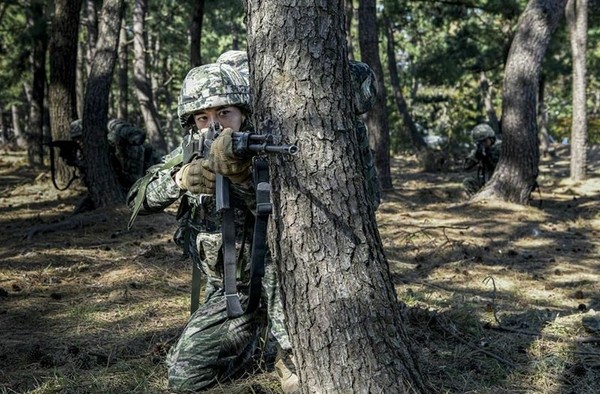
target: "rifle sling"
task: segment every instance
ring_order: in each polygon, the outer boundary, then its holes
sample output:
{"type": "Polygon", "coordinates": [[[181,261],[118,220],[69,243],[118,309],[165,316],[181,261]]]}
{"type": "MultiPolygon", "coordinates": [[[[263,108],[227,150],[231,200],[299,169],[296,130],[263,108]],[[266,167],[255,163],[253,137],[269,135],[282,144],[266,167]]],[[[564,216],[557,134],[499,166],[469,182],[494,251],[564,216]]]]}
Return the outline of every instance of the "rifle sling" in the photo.
{"type": "Polygon", "coordinates": [[[250,284],[248,302],[245,312],[247,314],[254,312],[260,303],[261,298],[262,282],[265,272],[265,259],[267,251],[267,232],[268,220],[272,210],[272,205],[270,201],[270,190],[268,164],[265,159],[258,157],[254,160],[254,182],[256,189],[256,216],[254,226],[251,258],[250,279],[250,284]]]}
{"type": "Polygon", "coordinates": [[[229,194],[230,188],[230,180],[217,173],[216,180],[216,199],[217,211],[221,213],[222,217],[222,223],[221,227],[222,235],[222,247],[224,270],[224,287],[226,300],[227,312],[229,318],[233,318],[241,316],[243,312],[237,290],[237,264],[236,251],[235,228],[235,213],[234,209],[230,204],[229,194]]]}
{"type": "Polygon", "coordinates": [[[75,171],[74,171],[72,176],[70,180],[69,180],[64,188],[60,188],[57,184],[56,179],[55,156],[54,151],[54,147],[51,142],[50,144],[48,144],[50,151],[50,158],[51,176],[52,182],[55,188],[59,191],[63,191],[69,188],[73,181],[75,181],[78,177],[75,171]]]}

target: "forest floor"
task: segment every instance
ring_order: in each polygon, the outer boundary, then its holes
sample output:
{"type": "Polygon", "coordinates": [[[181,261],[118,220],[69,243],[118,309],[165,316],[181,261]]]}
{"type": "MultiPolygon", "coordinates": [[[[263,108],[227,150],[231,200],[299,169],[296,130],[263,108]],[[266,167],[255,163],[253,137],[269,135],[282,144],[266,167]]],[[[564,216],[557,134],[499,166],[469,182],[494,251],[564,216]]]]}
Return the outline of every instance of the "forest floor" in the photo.
{"type": "MultiPolygon", "coordinates": [[[[589,180],[578,183],[568,181],[568,149],[560,148],[557,156],[541,159],[540,192],[535,192],[530,206],[493,203],[465,204],[461,197],[461,174],[451,162],[440,172],[422,172],[414,158],[396,157],[392,162],[395,190],[386,194],[378,211],[379,228],[399,297],[405,303],[406,327],[415,351],[420,355],[422,372],[441,393],[600,393],[600,301],[600,147],[596,146],[589,151],[589,180]]],[[[166,393],[165,353],[181,331],[189,312],[190,266],[170,239],[175,228],[174,211],[139,218],[132,230],[126,230],[128,214],[125,208],[99,210],[74,217],[69,216],[84,190],[77,186],[61,193],[53,187],[48,172],[38,173],[26,167],[24,153],[4,150],[0,156],[0,393],[166,393]]],[[[268,365],[259,373],[213,389],[212,393],[279,393],[278,381],[268,365]]]]}

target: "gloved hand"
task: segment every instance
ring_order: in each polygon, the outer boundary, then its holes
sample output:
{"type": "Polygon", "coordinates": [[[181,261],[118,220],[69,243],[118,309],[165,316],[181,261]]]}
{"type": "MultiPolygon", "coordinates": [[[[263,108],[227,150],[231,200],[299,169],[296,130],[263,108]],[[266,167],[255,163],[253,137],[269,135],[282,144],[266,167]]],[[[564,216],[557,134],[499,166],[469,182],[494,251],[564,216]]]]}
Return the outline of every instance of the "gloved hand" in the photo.
{"type": "Polygon", "coordinates": [[[200,159],[184,165],[175,175],[175,181],[180,188],[191,192],[195,194],[214,194],[215,188],[215,174],[208,168],[206,159],[200,159]]]}
{"type": "Polygon", "coordinates": [[[251,158],[241,158],[236,156],[233,151],[233,129],[227,128],[212,142],[210,152],[208,159],[208,167],[212,171],[229,178],[233,183],[242,185],[248,182],[251,174],[249,170],[251,165],[251,158]]]}

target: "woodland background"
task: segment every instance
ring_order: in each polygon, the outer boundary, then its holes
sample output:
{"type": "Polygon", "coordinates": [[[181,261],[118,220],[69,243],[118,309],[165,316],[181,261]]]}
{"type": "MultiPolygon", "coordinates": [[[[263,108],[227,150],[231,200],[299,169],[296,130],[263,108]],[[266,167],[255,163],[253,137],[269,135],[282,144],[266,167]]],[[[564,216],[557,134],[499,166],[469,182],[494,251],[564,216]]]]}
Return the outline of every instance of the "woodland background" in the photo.
{"type": "MultiPolygon", "coordinates": [[[[408,305],[402,309],[410,342],[416,343],[424,376],[442,392],[473,393],[534,392],[596,392],[599,379],[598,310],[598,141],[600,137],[599,28],[599,1],[361,1],[345,2],[349,57],[372,64],[380,80],[383,102],[368,118],[384,199],[377,213],[378,229],[398,298],[408,305]],[[506,63],[519,21],[527,5],[552,6],[563,3],[586,8],[584,52],[577,52],[570,39],[581,33],[582,19],[561,19],[540,65],[535,103],[535,130],[539,143],[539,188],[525,205],[491,201],[468,204],[460,197],[461,159],[470,146],[469,130],[480,121],[488,121],[502,137],[502,92],[506,63]],[[574,100],[574,71],[581,60],[585,63],[583,104],[574,100]],[[572,141],[583,141],[582,148],[573,149],[572,141]]],[[[185,322],[189,298],[189,267],[170,240],[175,224],[172,212],[143,220],[138,228],[127,232],[123,195],[105,195],[111,184],[109,164],[99,166],[90,191],[101,208],[84,216],[70,216],[77,199],[86,191],[80,184],[60,193],[50,187],[47,141],[67,139],[69,122],[83,117],[89,156],[103,160],[107,152],[103,119],[119,116],[145,128],[154,146],[165,152],[178,144],[181,136],[175,111],[180,84],[189,67],[214,61],[225,50],[246,48],[243,3],[220,1],[4,1],[0,6],[0,97],[2,140],[2,247],[0,255],[1,392],[166,392],[164,355],[185,322]],[[103,19],[107,29],[120,34],[117,51],[107,50],[118,41],[99,30],[103,19]],[[72,95],[61,90],[72,83],[72,95]],[[73,33],[74,40],[59,39],[73,33]]],[[[269,360],[256,360],[257,372],[247,379],[214,390],[221,392],[278,392],[269,360]]],[[[59,183],[69,179],[73,171],[57,161],[59,183]]],[[[303,371],[308,376],[332,371],[303,371]]]]}

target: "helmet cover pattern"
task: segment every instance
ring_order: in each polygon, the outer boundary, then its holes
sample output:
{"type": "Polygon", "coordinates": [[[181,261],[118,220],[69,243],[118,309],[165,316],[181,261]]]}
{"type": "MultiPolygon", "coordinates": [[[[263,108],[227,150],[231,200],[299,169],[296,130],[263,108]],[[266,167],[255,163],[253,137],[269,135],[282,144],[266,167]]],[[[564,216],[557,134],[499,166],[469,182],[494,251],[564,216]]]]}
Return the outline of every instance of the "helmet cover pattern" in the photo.
{"type": "Polygon", "coordinates": [[[226,64],[232,67],[240,73],[248,83],[249,79],[249,65],[248,56],[246,51],[236,50],[225,51],[222,55],[220,55],[216,62],[222,64],[226,64]]]}
{"type": "Polygon", "coordinates": [[[191,115],[203,109],[225,106],[236,106],[246,111],[250,111],[250,99],[248,83],[241,74],[232,67],[226,64],[212,63],[193,68],[188,73],[183,82],[178,101],[178,115],[180,123],[183,129],[186,129],[191,115]]]}
{"type": "Polygon", "coordinates": [[[491,138],[495,140],[495,133],[493,129],[486,123],[482,123],[477,125],[472,129],[471,133],[471,137],[474,142],[479,142],[484,140],[487,138],[491,138]]]}

